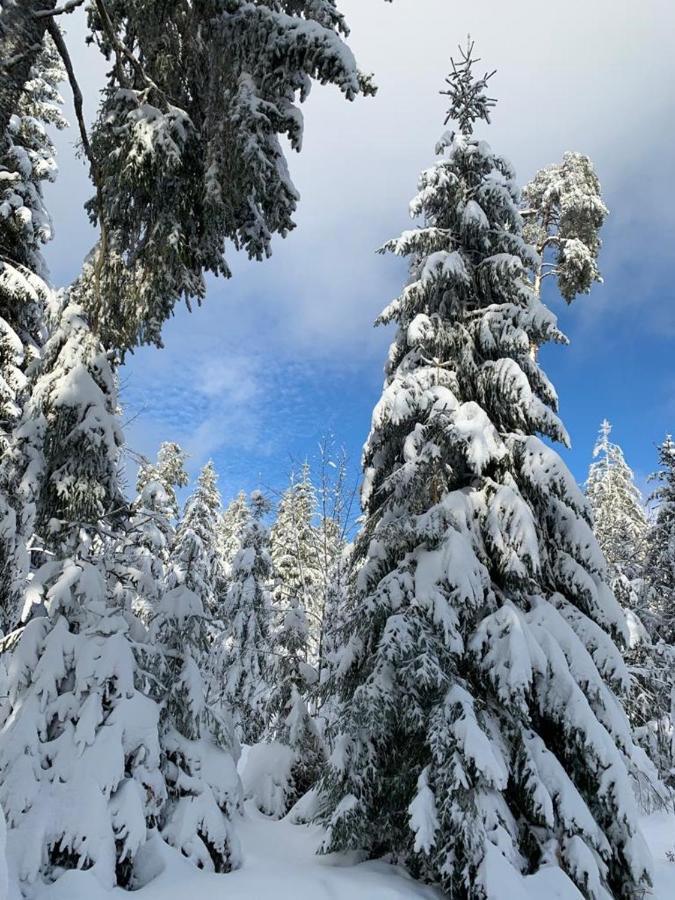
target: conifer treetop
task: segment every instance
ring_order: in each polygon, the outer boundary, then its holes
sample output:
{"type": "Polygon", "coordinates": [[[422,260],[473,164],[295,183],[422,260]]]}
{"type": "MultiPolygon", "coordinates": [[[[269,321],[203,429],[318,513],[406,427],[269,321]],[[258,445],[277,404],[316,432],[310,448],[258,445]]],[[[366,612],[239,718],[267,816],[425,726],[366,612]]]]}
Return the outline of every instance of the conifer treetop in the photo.
{"type": "Polygon", "coordinates": [[[473,56],[475,43],[468,35],[466,47],[458,46],[460,57],[459,62],[451,57],[452,71],[445,80],[449,88],[440,93],[451,98],[451,104],[446,116],[445,125],[451,120],[457,121],[461,134],[468,136],[472,134],[475,121],[482,120],[490,124],[490,110],[496,106],[496,99],[488,97],[485,92],[489,81],[497,71],[487,72],[481,77],[475,77],[473,67],[482,60],[473,56]]]}

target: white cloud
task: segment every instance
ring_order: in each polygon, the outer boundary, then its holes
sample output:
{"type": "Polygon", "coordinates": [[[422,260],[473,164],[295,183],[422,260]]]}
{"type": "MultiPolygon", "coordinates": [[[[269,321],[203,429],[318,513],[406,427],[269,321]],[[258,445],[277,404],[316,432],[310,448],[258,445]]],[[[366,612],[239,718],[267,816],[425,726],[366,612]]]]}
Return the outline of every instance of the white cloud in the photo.
{"type": "MultiPolygon", "coordinates": [[[[318,386],[347,367],[379,370],[388,336],[371,328],[375,315],[399,291],[405,272],[401,263],[374,254],[383,241],[408,226],[407,208],[420,169],[430,163],[444,117],[445,99],[438,94],[456,46],[470,31],[487,68],[498,68],[492,84],[499,101],[491,127],[483,132],[497,150],[513,160],[522,181],[570,148],[588,153],[594,159],[612,210],[602,261],[606,284],[574,307],[582,338],[592,348],[601,328],[605,340],[615,333],[604,324],[608,314],[622,312],[638,334],[675,329],[675,304],[672,299],[645,305],[644,296],[671,281],[663,275],[675,234],[675,181],[671,178],[675,90],[675,6],[665,0],[565,0],[564,4],[527,0],[394,0],[341,0],[352,29],[351,42],[364,69],[375,71],[379,96],[347,104],[334,89],[315,86],[305,109],[306,131],[303,153],[290,159],[291,170],[302,197],[297,230],[284,241],[276,240],[273,260],[262,264],[234,260],[235,279],[212,283],[204,306],[189,315],[182,309],[166,329],[166,350],[142,350],[128,365],[132,383],[127,396],[140,397],[139,382],[152,402],[133,425],[133,441],[149,446],[180,428],[200,459],[227,446],[232,453],[276,451],[283,443],[284,429],[312,429],[292,369],[302,357],[318,386]],[[181,394],[166,386],[180,380],[187,386],[181,394]],[[264,431],[257,417],[268,413],[264,431]]],[[[83,164],[70,155],[67,142],[75,139],[74,129],[62,143],[62,180],[49,193],[58,235],[49,255],[57,279],[73,277],[93,237],[80,206],[90,192],[83,164]]],[[[73,52],[91,112],[104,67],[93,52],[80,47],[73,52]]],[[[74,41],[80,32],[76,17],[68,18],[74,41]]]]}

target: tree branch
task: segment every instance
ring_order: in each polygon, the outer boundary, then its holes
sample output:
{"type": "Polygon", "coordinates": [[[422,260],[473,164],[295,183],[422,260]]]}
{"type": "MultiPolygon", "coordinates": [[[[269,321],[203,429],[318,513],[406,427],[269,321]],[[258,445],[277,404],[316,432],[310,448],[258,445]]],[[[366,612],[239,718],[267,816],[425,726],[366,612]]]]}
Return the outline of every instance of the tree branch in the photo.
{"type": "Polygon", "coordinates": [[[58,7],[51,10],[42,10],[32,14],[38,19],[52,17],[64,14],[69,14],[73,12],[86,1],[84,0],[68,0],[62,7],[58,7]]]}
{"type": "Polygon", "coordinates": [[[96,162],[91,147],[85,125],[83,109],[83,97],[77,80],[69,53],[61,32],[55,21],[50,17],[47,25],[47,29],[64,64],[73,96],[73,101],[81,139],[84,151],[91,168],[92,176],[94,183],[98,183],[96,162]]]}

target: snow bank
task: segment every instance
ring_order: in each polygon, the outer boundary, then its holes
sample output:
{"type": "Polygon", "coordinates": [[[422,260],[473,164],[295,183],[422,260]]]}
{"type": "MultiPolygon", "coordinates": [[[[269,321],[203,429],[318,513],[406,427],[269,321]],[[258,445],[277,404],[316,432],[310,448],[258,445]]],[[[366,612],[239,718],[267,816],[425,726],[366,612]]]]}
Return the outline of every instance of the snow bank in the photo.
{"type": "MultiPolygon", "coordinates": [[[[274,821],[262,815],[249,802],[246,815],[235,823],[242,842],[243,864],[241,869],[224,876],[199,872],[171,848],[149,844],[146,875],[153,874],[153,880],[132,896],[137,900],[184,900],[187,896],[204,900],[257,900],[273,896],[278,900],[443,900],[439,891],[414,882],[403,871],[381,862],[359,863],[354,855],[338,854],[323,857],[315,855],[323,836],[320,828],[292,824],[288,819],[274,821]]],[[[582,896],[559,867],[542,868],[536,875],[521,879],[512,867],[503,865],[501,855],[497,852],[485,863],[490,900],[582,900],[582,896]]],[[[649,900],[671,900],[675,895],[675,863],[668,861],[666,854],[675,849],[675,813],[658,813],[642,819],[645,837],[655,859],[655,885],[649,900]]],[[[71,871],[38,894],[37,900],[129,900],[130,895],[118,889],[106,892],[92,873],[71,871]]]]}
{"type": "Polygon", "coordinates": [[[257,809],[268,816],[279,818],[287,811],[287,799],[293,788],[292,781],[292,768],[295,761],[295,755],[292,749],[280,743],[261,743],[247,748],[241,759],[239,769],[243,787],[244,799],[251,800],[257,809]]]}

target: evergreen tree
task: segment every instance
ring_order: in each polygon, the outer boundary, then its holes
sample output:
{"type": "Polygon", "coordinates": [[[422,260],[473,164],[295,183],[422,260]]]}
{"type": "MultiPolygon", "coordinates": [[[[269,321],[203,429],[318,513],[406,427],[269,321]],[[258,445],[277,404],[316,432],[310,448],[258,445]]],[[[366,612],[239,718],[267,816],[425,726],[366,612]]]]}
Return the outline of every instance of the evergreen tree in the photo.
{"type": "Polygon", "coordinates": [[[156,611],[164,591],[176,583],[172,558],[176,536],[175,524],[178,514],[177,488],[184,487],[189,480],[184,467],[186,455],[177,443],[167,442],[161,444],[155,464],[145,459],[139,468],[137,480],[137,495],[133,503],[126,533],[122,541],[121,555],[127,568],[127,579],[130,583],[132,593],[131,608],[147,625],[156,611]]]}
{"type": "Polygon", "coordinates": [[[219,551],[224,578],[226,582],[230,575],[233,561],[240,547],[240,541],[244,528],[251,517],[246,494],[242,491],[237,496],[225,509],[220,519],[218,527],[218,539],[219,551]]]}
{"type": "Polygon", "coordinates": [[[77,526],[87,526],[105,519],[112,520],[126,510],[120,487],[117,463],[123,438],[116,417],[116,384],[108,355],[90,329],[83,309],[67,296],[54,304],[54,317],[57,323],[44,348],[40,375],[31,391],[30,410],[18,431],[19,440],[39,445],[43,453],[31,466],[24,480],[34,478],[36,502],[35,527],[43,548],[60,553],[78,539],[77,526]]]}
{"type": "Polygon", "coordinates": [[[312,80],[336,85],[348,99],[374,90],[368,79],[360,75],[344,39],[348,29],[333,0],[290,0],[259,2],[209,0],[200,4],[174,0],[169,13],[152,0],[109,0],[92,4],[89,19],[94,38],[113,64],[91,141],[97,192],[90,205],[91,216],[101,224],[102,238],[84,278],[92,283],[92,313],[104,340],[121,349],[148,342],[160,343],[161,326],[181,297],[199,302],[205,295],[205,273],[230,276],[222,250],[227,239],[256,260],[270,255],[272,235],[289,233],[299,196],[289,176],[282,137],[296,150],[301,149],[303,122],[297,103],[307,98],[312,80]]]}
{"type": "Polygon", "coordinates": [[[276,604],[284,610],[291,606],[298,609],[307,626],[305,630],[306,649],[302,652],[306,662],[317,662],[318,657],[323,598],[320,562],[321,538],[312,521],[316,512],[316,495],[311,481],[309,467],[306,463],[302,468],[300,477],[291,476],[291,484],[281,498],[276,521],[271,531],[271,555],[274,571],[276,604]]]}
{"type": "Polygon", "coordinates": [[[626,463],[621,448],[609,440],[612,425],[603,421],[593,454],[596,459],[590,468],[585,490],[593,516],[594,531],[609,567],[609,574],[614,595],[625,608],[629,629],[629,637],[624,654],[632,679],[631,689],[626,701],[626,709],[637,739],[655,763],[662,777],[668,782],[675,759],[675,747],[671,717],[671,653],[660,641],[659,627],[655,627],[654,615],[645,602],[645,551],[648,526],[641,495],[634,482],[633,473],[626,463]],[[650,630],[657,639],[652,640],[650,630]]]}
{"type": "Polygon", "coordinates": [[[66,302],[45,352],[18,434],[36,450],[25,475],[37,500],[36,519],[44,546],[50,550],[29,585],[27,604],[33,614],[21,632],[8,664],[10,701],[4,708],[0,739],[0,800],[8,819],[10,856],[26,892],[72,868],[89,868],[106,887],[129,884],[134,859],[164,803],[164,782],[159,770],[158,711],[156,704],[137,690],[138,672],[126,617],[109,599],[105,549],[110,530],[122,506],[118,477],[121,436],[116,419],[116,388],[108,357],[92,334],[80,307],[66,302]]]}
{"type": "Polygon", "coordinates": [[[620,446],[610,441],[611,425],[606,420],[602,423],[593,454],[596,461],[591,465],[586,486],[586,493],[593,516],[594,532],[613,576],[617,578],[623,575],[630,580],[641,577],[647,522],[641,495],[634,482],[633,473],[627,464],[620,446]]]}
{"type": "Polygon", "coordinates": [[[652,478],[659,484],[652,497],[658,504],[654,522],[649,530],[647,538],[646,571],[646,579],[649,592],[649,607],[655,619],[655,625],[659,636],[668,644],[675,645],[675,443],[669,434],[659,448],[660,469],[652,478]]]}
{"type": "Polygon", "coordinates": [[[649,857],[641,840],[629,772],[649,765],[634,744],[627,719],[615,692],[626,688],[629,676],[612,636],[626,637],[623,613],[608,587],[605,562],[592,534],[587,503],[560,458],[539,437],[568,441],[556,413],[556,394],[529,349],[563,337],[532,286],[538,256],[524,241],[512,166],[471,133],[476,118],[488,118],[491,101],[484,95],[488,77],[473,77],[470,46],[448,80],[452,116],[462,124],[460,132],[445,134],[438,147],[441,159],[423,173],[412,213],[423,217],[423,227],[406,233],[386,248],[411,259],[410,283],[379,319],[399,325],[388,359],[386,381],[364,453],[364,529],[356,544],[355,572],[334,686],[340,706],[338,732],[322,787],[327,850],[360,848],[375,857],[388,852],[407,861],[414,873],[439,882],[452,897],[485,900],[509,886],[515,897],[519,875],[558,865],[587,898],[638,898],[649,883],[649,857]]]}
{"type": "Polygon", "coordinates": [[[277,518],[271,532],[271,554],[274,571],[276,612],[278,622],[273,641],[275,653],[270,701],[270,725],[268,733],[272,739],[291,748],[294,758],[286,800],[287,808],[316,782],[324,758],[317,727],[308,709],[308,698],[318,679],[317,671],[323,598],[320,564],[321,539],[319,531],[311,524],[316,508],[316,497],[310,476],[309,466],[304,464],[300,478],[291,475],[291,484],[281,498],[277,518]]]}
{"type": "Polygon", "coordinates": [[[29,567],[27,543],[31,535],[32,498],[22,495],[19,480],[27,461],[20,454],[14,440],[14,434],[29,392],[29,369],[38,356],[45,337],[44,313],[49,290],[45,282],[46,268],[40,248],[52,235],[51,221],[45,207],[42,192],[43,183],[54,178],[56,171],[54,148],[46,126],[64,127],[57,87],[63,73],[48,41],[37,56],[8,120],[6,130],[0,134],[0,601],[0,628],[11,628],[17,621],[19,599],[29,567]]]}
{"type": "Polygon", "coordinates": [[[34,0],[30,4],[21,2],[4,2],[0,8],[0,59],[2,67],[2,78],[0,78],[0,134],[4,137],[25,92],[27,83],[31,80],[45,40],[48,18],[44,14],[54,10],[57,0],[34,0]]]}
{"type": "Polygon", "coordinates": [[[0,896],[5,897],[9,897],[9,883],[7,862],[6,853],[6,823],[4,813],[0,806],[0,896]]]}
{"type": "Polygon", "coordinates": [[[569,303],[579,294],[588,294],[594,283],[603,281],[597,264],[601,243],[598,234],[608,214],[608,210],[602,199],[601,186],[590,158],[577,152],[567,152],[560,163],[543,168],[523,190],[523,212],[526,222],[523,237],[535,246],[539,257],[535,267],[535,290],[540,293],[544,277],[554,277],[562,297],[569,303]]]}
{"type": "Polygon", "coordinates": [[[305,611],[298,597],[294,595],[279,612],[280,623],[274,634],[273,643],[275,655],[271,676],[272,685],[268,705],[270,723],[267,733],[268,737],[289,747],[294,755],[285,801],[287,809],[316,783],[325,760],[318,728],[308,709],[308,698],[317,681],[317,671],[307,660],[309,635],[309,628],[305,611]]]}
{"type": "Polygon", "coordinates": [[[325,746],[331,747],[338,717],[338,700],[333,690],[333,680],[340,665],[341,655],[340,651],[349,595],[349,582],[352,566],[353,544],[345,546],[335,561],[328,575],[322,624],[321,641],[321,651],[319,671],[318,698],[319,707],[317,719],[325,746]]]}
{"type": "Polygon", "coordinates": [[[176,442],[163,442],[159,449],[156,462],[153,464],[146,460],[140,465],[137,480],[137,494],[141,494],[148,483],[154,481],[161,485],[167,497],[166,514],[174,521],[179,517],[179,505],[176,490],[187,486],[189,481],[185,468],[187,455],[176,442]]]}
{"type": "Polygon", "coordinates": [[[216,695],[223,705],[232,711],[236,735],[242,743],[253,744],[260,740],[267,725],[267,711],[272,667],[271,628],[271,599],[268,587],[272,576],[272,567],[269,549],[269,533],[262,520],[270,506],[262,495],[256,491],[250,497],[251,515],[243,530],[240,540],[240,548],[235,557],[224,609],[225,631],[218,648],[220,681],[215,690],[216,695]]]}
{"type": "Polygon", "coordinates": [[[210,616],[216,615],[218,589],[222,581],[217,541],[221,501],[217,486],[217,476],[212,462],[208,462],[199,476],[196,490],[188,500],[176,534],[176,543],[173,558],[177,581],[198,596],[206,613],[210,616]]]}
{"type": "Polygon", "coordinates": [[[217,744],[213,734],[215,725],[205,703],[205,689],[200,670],[200,662],[207,649],[208,619],[199,596],[183,584],[164,593],[151,627],[151,641],[160,651],[161,668],[159,679],[162,686],[162,714],[160,728],[162,763],[169,799],[162,811],[160,823],[162,836],[201,869],[226,873],[239,864],[239,850],[231,819],[241,803],[241,788],[230,746],[224,745],[222,729],[217,744]]]}

